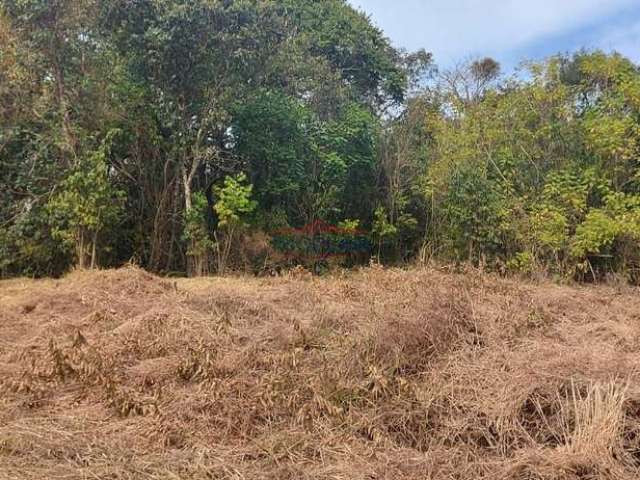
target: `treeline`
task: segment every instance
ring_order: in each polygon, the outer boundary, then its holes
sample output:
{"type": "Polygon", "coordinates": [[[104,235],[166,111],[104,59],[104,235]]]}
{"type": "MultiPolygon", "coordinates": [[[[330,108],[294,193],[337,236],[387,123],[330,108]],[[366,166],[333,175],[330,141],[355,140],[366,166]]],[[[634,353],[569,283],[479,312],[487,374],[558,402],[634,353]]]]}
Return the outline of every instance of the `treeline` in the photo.
{"type": "Polygon", "coordinates": [[[346,230],[369,231],[373,254],[386,262],[442,260],[479,263],[501,271],[544,272],[595,279],[616,271],[636,282],[640,265],[640,71],[627,58],[595,52],[556,57],[513,78],[501,77],[499,65],[490,59],[467,62],[452,70],[438,72],[425,51],[410,53],[396,50],[368,18],[341,0],[135,0],[4,0],[0,14],[0,275],[58,275],[73,266],[114,267],[132,260],[154,271],[198,275],[235,268],[261,269],[277,256],[269,242],[271,232],[324,222],[346,230]]]}
{"type": "MultiPolygon", "coordinates": [[[[640,278],[640,72],[637,66],[621,56],[582,52],[569,57],[555,57],[542,64],[530,65],[524,75],[528,80],[501,79],[492,61],[478,62],[442,76],[442,87],[412,102],[402,128],[411,128],[411,118],[417,118],[419,135],[409,156],[404,156],[396,149],[395,157],[421,159],[420,200],[427,202],[423,246],[425,255],[484,264],[502,271],[545,272],[564,277],[595,280],[616,272],[637,283],[640,278]]],[[[407,198],[411,198],[410,188],[400,189],[396,216],[401,216],[407,198]]]]}

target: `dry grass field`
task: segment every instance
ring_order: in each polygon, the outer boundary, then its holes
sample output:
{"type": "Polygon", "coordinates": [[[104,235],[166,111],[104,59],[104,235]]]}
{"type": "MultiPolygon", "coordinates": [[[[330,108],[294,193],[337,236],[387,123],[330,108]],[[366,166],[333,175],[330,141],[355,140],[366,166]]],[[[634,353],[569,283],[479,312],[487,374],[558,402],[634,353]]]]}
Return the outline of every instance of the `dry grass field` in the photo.
{"type": "Polygon", "coordinates": [[[0,479],[307,479],[580,480],[640,478],[640,291],[627,286],[572,287],[505,280],[471,271],[463,275],[434,270],[385,270],[378,268],[324,278],[311,278],[303,274],[274,278],[161,279],[132,267],[114,271],[73,273],[60,280],[13,280],[0,282],[0,479]]]}

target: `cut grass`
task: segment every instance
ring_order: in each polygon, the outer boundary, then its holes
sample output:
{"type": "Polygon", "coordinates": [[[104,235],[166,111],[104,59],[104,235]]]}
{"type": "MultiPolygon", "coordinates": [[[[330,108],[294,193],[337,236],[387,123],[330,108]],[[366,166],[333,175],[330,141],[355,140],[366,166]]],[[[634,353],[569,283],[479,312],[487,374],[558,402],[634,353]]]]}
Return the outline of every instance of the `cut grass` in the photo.
{"type": "Polygon", "coordinates": [[[640,478],[640,298],[637,290],[524,283],[487,276],[474,271],[456,275],[434,270],[387,270],[376,268],[321,279],[299,274],[271,279],[223,278],[165,281],[133,267],[115,271],[75,272],[61,280],[15,280],[0,282],[0,479],[384,479],[623,480],[640,478]]]}

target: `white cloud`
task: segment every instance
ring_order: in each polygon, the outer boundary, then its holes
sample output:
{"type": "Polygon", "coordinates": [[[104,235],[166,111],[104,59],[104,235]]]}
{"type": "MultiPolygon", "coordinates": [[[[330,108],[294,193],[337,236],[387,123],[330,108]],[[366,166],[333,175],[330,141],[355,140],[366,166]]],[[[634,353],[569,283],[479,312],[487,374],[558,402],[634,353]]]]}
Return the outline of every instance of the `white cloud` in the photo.
{"type": "MultiPolygon", "coordinates": [[[[423,47],[433,52],[438,62],[449,63],[468,55],[493,55],[497,56],[555,36],[568,34],[574,31],[586,28],[606,18],[638,5],[638,0],[350,0],[352,4],[371,14],[374,20],[396,44],[411,49],[423,47]]],[[[632,48],[625,37],[617,40],[625,49],[632,48]]]]}

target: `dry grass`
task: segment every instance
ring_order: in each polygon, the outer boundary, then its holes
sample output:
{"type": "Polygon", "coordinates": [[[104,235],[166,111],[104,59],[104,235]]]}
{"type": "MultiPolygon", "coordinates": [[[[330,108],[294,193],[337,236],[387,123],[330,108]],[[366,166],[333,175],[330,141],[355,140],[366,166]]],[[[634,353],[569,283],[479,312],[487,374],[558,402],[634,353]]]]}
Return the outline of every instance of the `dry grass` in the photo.
{"type": "Polygon", "coordinates": [[[76,272],[61,280],[0,282],[0,479],[344,479],[551,480],[640,479],[640,297],[635,289],[524,284],[470,272],[460,276],[433,270],[384,270],[376,268],[329,278],[311,278],[303,272],[274,279],[230,278],[166,281],[134,268],[94,273],[76,272]]]}

